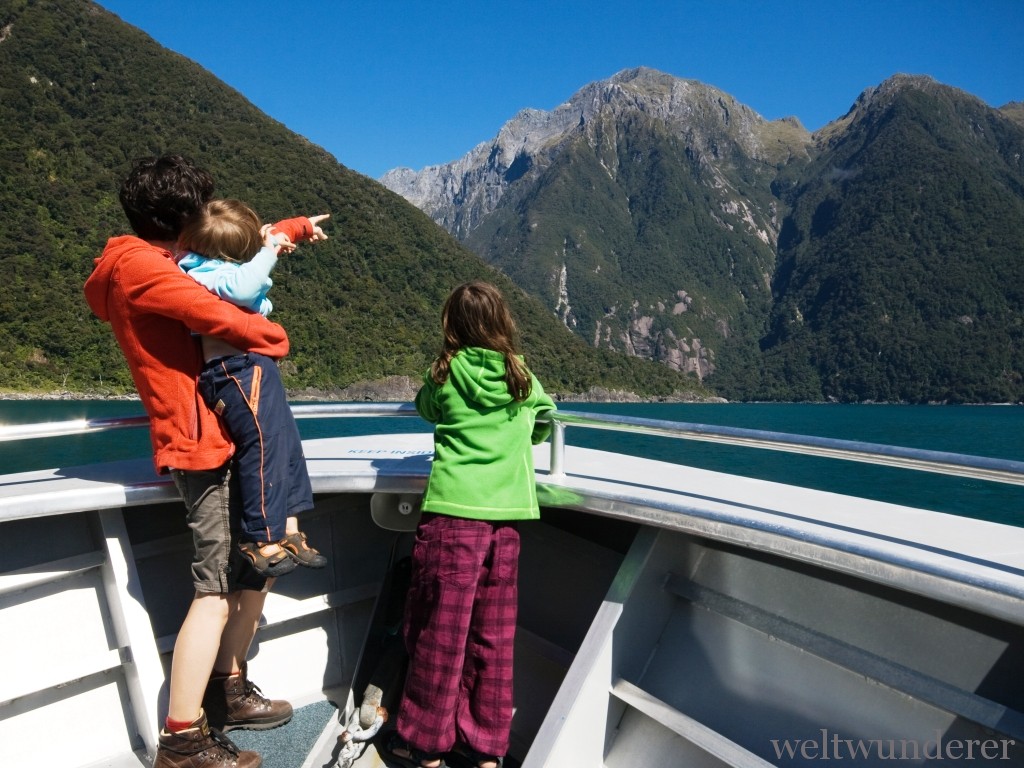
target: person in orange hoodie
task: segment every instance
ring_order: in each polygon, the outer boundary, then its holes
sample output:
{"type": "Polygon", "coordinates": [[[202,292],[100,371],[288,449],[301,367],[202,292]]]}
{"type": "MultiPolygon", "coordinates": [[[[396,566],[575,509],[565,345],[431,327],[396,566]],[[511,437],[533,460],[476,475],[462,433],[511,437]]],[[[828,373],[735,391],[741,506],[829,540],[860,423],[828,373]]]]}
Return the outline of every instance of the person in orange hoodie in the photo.
{"type": "Polygon", "coordinates": [[[204,362],[199,336],[214,336],[235,347],[279,359],[288,353],[290,343],[282,326],[222,300],[184,273],[174,261],[173,250],[184,223],[213,196],[213,176],[182,156],[169,155],[137,161],[120,189],[120,201],[135,234],[110,238],[83,289],[93,313],[111,324],[148,417],[156,472],[170,473],[185,503],[195,545],[192,569],[195,594],[176,640],[171,667],[167,719],[161,732],[154,768],[183,768],[203,759],[244,768],[258,768],[263,761],[256,752],[240,750],[216,728],[272,728],[290,721],[293,709],[288,702],[264,698],[247,678],[245,662],[272,581],[255,572],[236,547],[238,500],[232,463],[234,448],[218,418],[198,395],[196,383],[204,362]]]}

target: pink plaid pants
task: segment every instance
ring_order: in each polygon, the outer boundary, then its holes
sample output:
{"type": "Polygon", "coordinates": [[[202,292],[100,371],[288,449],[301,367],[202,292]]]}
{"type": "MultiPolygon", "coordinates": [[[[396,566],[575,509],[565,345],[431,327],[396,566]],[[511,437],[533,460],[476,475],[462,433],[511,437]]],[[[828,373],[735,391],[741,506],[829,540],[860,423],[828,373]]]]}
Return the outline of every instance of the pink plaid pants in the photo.
{"type": "Polygon", "coordinates": [[[396,725],[399,737],[415,748],[428,753],[449,751],[457,741],[485,754],[504,755],[508,749],[513,707],[513,657],[518,595],[517,589],[520,537],[514,521],[491,522],[425,513],[418,528],[413,551],[411,582],[405,609],[404,634],[410,662],[396,725]]]}

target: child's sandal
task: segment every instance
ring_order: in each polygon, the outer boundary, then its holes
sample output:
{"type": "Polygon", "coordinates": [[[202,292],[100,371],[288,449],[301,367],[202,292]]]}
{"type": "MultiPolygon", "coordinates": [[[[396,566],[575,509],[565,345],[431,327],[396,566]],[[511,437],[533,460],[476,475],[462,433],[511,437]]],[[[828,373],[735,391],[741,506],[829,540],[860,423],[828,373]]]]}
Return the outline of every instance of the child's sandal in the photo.
{"type": "Polygon", "coordinates": [[[480,752],[464,744],[461,744],[456,747],[456,752],[460,755],[464,756],[474,768],[483,768],[484,763],[491,763],[495,764],[496,768],[503,768],[503,756],[490,755],[480,752]]]}
{"type": "Polygon", "coordinates": [[[288,535],[278,543],[294,561],[303,566],[313,568],[323,568],[327,562],[327,558],[316,550],[307,544],[305,532],[296,532],[288,535]]]}
{"type": "Polygon", "coordinates": [[[398,763],[404,768],[423,768],[423,763],[438,760],[439,764],[433,768],[448,768],[441,753],[426,753],[411,747],[398,735],[397,731],[392,731],[385,742],[384,749],[388,758],[398,763]],[[399,751],[407,754],[398,754],[399,751]]]}
{"type": "Polygon", "coordinates": [[[256,542],[241,542],[238,547],[242,554],[249,559],[254,570],[266,577],[270,578],[285,575],[295,569],[296,564],[283,547],[277,552],[270,555],[264,555],[262,550],[273,544],[260,544],[256,542]]]}

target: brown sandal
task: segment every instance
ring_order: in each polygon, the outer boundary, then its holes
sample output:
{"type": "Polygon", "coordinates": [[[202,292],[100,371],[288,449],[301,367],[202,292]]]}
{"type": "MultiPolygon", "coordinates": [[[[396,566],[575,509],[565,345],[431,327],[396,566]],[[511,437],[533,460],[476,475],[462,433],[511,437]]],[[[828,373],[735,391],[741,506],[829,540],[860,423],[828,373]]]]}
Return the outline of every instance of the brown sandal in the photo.
{"type": "Polygon", "coordinates": [[[326,557],[307,544],[306,535],[302,532],[297,532],[287,536],[278,543],[289,556],[300,565],[312,568],[323,568],[328,561],[326,557]]]}
{"type": "Polygon", "coordinates": [[[249,559],[254,570],[266,577],[275,577],[284,575],[294,570],[296,566],[295,561],[290,557],[290,553],[282,546],[280,551],[269,555],[263,555],[263,550],[274,543],[242,542],[238,545],[241,553],[249,559]]]}

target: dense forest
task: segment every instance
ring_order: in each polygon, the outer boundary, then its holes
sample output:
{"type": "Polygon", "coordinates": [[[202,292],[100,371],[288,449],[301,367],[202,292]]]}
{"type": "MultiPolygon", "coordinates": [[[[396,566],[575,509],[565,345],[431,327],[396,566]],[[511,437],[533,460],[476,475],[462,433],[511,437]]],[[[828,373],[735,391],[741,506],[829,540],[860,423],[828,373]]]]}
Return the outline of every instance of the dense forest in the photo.
{"type": "Polygon", "coordinates": [[[333,396],[356,384],[420,375],[439,347],[439,307],[454,284],[479,276],[499,284],[513,304],[528,361],[549,390],[568,396],[604,387],[654,398],[725,397],[732,400],[1022,402],[1024,393],[1024,105],[992,106],[925,77],[897,76],[862,93],[848,113],[812,135],[793,121],[767,122],[723,93],[643,68],[581,91],[595,107],[537,156],[516,155],[510,167],[496,169],[505,195],[459,242],[413,205],[271,119],[209,73],[87,0],[15,0],[0,6],[0,204],[6,225],[0,232],[0,343],[7,352],[0,392],[130,393],[133,385],[108,327],[91,315],[80,290],[107,238],[128,229],[117,200],[118,185],[136,157],[171,152],[186,154],[215,174],[218,195],[244,199],[267,220],[330,211],[329,240],[283,258],[274,273],[274,318],[288,328],[293,352],[281,365],[289,389],[333,396]],[[693,95],[682,116],[666,114],[664,99],[677,89],[693,95]],[[601,88],[620,98],[590,99],[601,88]]]}
{"type": "Polygon", "coordinates": [[[6,225],[0,232],[0,344],[9,354],[0,372],[0,390],[16,391],[60,390],[109,394],[131,391],[131,380],[108,327],[90,315],[81,287],[108,236],[128,231],[117,198],[118,186],[135,158],[169,152],[185,154],[215,174],[218,195],[244,199],[268,221],[297,214],[331,213],[327,243],[303,246],[280,262],[274,274],[274,318],[288,329],[293,353],[281,365],[288,387],[334,393],[351,384],[397,376],[418,378],[440,345],[439,316],[444,297],[458,282],[479,277],[495,281],[508,295],[518,320],[527,359],[550,391],[576,394],[598,386],[660,397],[702,391],[695,380],[652,363],[594,350],[570,334],[555,316],[457,242],[407,202],[372,180],[344,168],[332,156],[263,114],[207,72],[86,0],[5,3],[0,17],[0,202],[6,225]]]}
{"type": "Polygon", "coordinates": [[[790,193],[791,210],[780,236],[776,294],[769,333],[764,340],[766,379],[762,395],[819,396],[845,401],[968,402],[1012,402],[1024,399],[1024,133],[1016,123],[971,96],[923,78],[895,78],[856,106],[843,129],[836,132],[790,193]]]}

